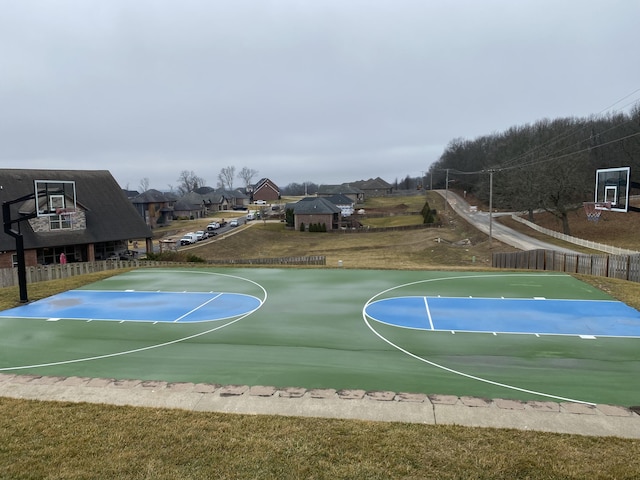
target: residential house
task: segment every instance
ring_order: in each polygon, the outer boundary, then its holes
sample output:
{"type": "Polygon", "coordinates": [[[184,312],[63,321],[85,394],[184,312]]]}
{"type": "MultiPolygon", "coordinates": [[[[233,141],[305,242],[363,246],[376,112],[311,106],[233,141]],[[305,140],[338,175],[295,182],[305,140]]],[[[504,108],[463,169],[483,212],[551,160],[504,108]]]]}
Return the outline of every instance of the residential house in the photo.
{"type": "Polygon", "coordinates": [[[343,195],[349,198],[355,203],[363,203],[365,200],[365,192],[351,185],[347,184],[342,184],[340,185],[321,185],[318,187],[317,196],[322,197],[328,197],[336,195],[343,195]]]}
{"type": "Polygon", "coordinates": [[[147,225],[152,229],[161,226],[167,225],[171,223],[174,217],[174,205],[176,198],[174,194],[170,193],[164,193],[154,189],[151,189],[131,199],[131,202],[134,206],[147,225]]]}
{"type": "Polygon", "coordinates": [[[227,200],[228,204],[228,208],[224,209],[241,210],[247,209],[249,204],[251,200],[249,195],[248,195],[240,189],[230,190],[219,189],[215,192],[221,195],[227,200]]]}
{"type": "Polygon", "coordinates": [[[248,187],[247,192],[250,196],[253,203],[260,200],[269,203],[271,203],[280,199],[280,191],[278,186],[268,178],[263,178],[254,185],[248,187]]]}
{"type": "MultiPolygon", "coordinates": [[[[8,209],[10,218],[4,218],[5,230],[9,228],[22,236],[26,266],[59,263],[61,254],[65,254],[67,262],[103,260],[127,250],[130,240],[144,239],[148,251],[152,248],[151,231],[109,171],[0,169],[0,200],[3,204],[3,212],[8,209]]],[[[17,265],[16,238],[3,231],[0,235],[0,268],[8,268],[17,265]]]]}
{"type": "Polygon", "coordinates": [[[141,193],[136,190],[131,190],[123,189],[123,191],[127,197],[127,198],[132,199],[136,197],[141,193]]]}
{"type": "Polygon", "coordinates": [[[174,216],[177,218],[184,218],[193,219],[204,218],[208,216],[209,210],[214,204],[214,200],[217,196],[213,192],[206,194],[202,194],[192,191],[178,198],[174,205],[174,216]]]}
{"type": "Polygon", "coordinates": [[[357,182],[350,182],[350,186],[360,189],[366,196],[371,197],[375,197],[388,195],[393,193],[393,186],[384,180],[378,177],[374,179],[355,181],[357,182]]]}
{"type": "Polygon", "coordinates": [[[350,198],[345,195],[334,195],[326,197],[322,197],[334,204],[341,210],[341,217],[347,217],[353,214],[354,210],[355,202],[350,198]]]}
{"type": "Polygon", "coordinates": [[[334,230],[340,228],[341,218],[341,210],[334,204],[324,198],[318,197],[306,197],[295,203],[287,205],[287,208],[292,208],[294,215],[294,228],[298,231],[303,223],[307,231],[310,224],[314,224],[325,225],[327,231],[334,230]]]}

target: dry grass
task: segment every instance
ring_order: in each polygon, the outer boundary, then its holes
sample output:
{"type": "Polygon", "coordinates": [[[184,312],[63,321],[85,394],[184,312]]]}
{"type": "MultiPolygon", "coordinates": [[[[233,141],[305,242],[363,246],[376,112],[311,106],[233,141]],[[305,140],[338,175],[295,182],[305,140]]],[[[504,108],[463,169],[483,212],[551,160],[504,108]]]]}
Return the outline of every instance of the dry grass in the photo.
{"type": "MultiPolygon", "coordinates": [[[[460,219],[450,210],[441,217],[444,226],[439,228],[371,233],[312,233],[287,230],[282,222],[254,222],[249,226],[241,228],[233,234],[194,247],[190,252],[207,260],[235,258],[262,258],[292,256],[326,255],[328,266],[337,266],[340,259],[345,267],[356,268],[388,268],[405,269],[440,268],[444,265],[473,268],[490,266],[492,251],[515,251],[512,247],[493,241],[493,248],[489,247],[488,237],[474,229],[465,221],[460,219]]],[[[398,205],[404,205],[411,211],[420,211],[426,199],[420,195],[415,197],[375,199],[373,208],[379,211],[386,209],[396,210],[398,205]]],[[[386,217],[386,226],[394,226],[395,219],[400,218],[405,222],[421,223],[421,216],[386,217]]],[[[442,212],[444,204],[441,196],[433,194],[428,197],[430,206],[442,212]]],[[[371,209],[369,203],[364,208],[371,209]]]]}
{"type": "MultiPolygon", "coordinates": [[[[331,478],[544,479],[625,479],[640,478],[640,441],[511,430],[321,419],[235,415],[99,405],[0,399],[0,479],[77,479],[100,478],[155,479],[331,478]]],[[[450,213],[441,229],[375,234],[313,234],[285,231],[282,225],[258,223],[227,238],[195,248],[193,253],[210,258],[304,255],[325,254],[331,267],[341,258],[346,266],[357,268],[469,268],[487,263],[491,253],[486,238],[450,213]],[[455,246],[448,243],[470,238],[471,246],[455,246]],[[446,241],[437,244],[436,237],[446,241]]],[[[28,286],[31,300],[43,297],[121,272],[107,272],[28,286]]],[[[581,277],[632,305],[640,309],[640,285],[613,279],[581,277]]],[[[0,291],[0,309],[15,305],[18,289],[4,289],[0,291]]],[[[494,243],[494,250],[503,251],[508,248],[494,243]]],[[[442,209],[435,197],[435,208],[442,209]]]]}
{"type": "Polygon", "coordinates": [[[108,478],[113,479],[185,479],[217,478],[221,479],[270,478],[278,479],[345,478],[387,479],[392,478],[476,479],[514,479],[587,478],[610,479],[637,478],[640,474],[640,442],[613,438],[600,438],[509,430],[304,418],[238,415],[84,404],[38,402],[0,398],[0,478],[23,479],[45,478],[52,479],[108,478]]]}
{"type": "MultiPolygon", "coordinates": [[[[572,236],[632,250],[640,250],[640,238],[637,234],[640,230],[640,213],[636,212],[621,213],[617,212],[602,212],[600,220],[596,222],[588,222],[584,210],[580,209],[569,213],[569,222],[572,236]]],[[[561,232],[562,228],[557,219],[549,213],[535,215],[535,222],[544,227],[561,232]]]]}

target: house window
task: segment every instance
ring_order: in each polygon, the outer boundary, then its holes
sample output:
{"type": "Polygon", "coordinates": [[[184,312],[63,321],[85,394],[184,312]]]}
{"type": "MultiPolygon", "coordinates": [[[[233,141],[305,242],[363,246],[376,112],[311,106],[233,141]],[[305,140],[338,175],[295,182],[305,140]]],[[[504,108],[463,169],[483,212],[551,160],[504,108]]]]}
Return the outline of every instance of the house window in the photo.
{"type": "Polygon", "coordinates": [[[71,229],[72,227],[72,220],[71,222],[72,215],[68,214],[61,214],[57,215],[53,215],[49,216],[50,230],[71,229]]]}

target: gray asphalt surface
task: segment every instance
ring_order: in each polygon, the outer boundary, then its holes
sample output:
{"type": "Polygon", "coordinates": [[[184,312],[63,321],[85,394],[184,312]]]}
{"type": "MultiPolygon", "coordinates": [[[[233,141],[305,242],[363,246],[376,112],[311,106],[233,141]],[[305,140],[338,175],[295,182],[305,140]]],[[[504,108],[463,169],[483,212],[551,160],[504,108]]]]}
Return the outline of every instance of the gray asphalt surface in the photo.
{"type": "Polygon", "coordinates": [[[480,211],[472,212],[468,203],[461,197],[452,191],[437,190],[439,194],[448,199],[449,206],[460,216],[476,228],[489,236],[491,229],[491,237],[501,242],[524,251],[539,249],[545,249],[554,250],[567,253],[578,253],[570,249],[564,248],[529,237],[506,226],[496,221],[496,217],[502,215],[511,215],[511,213],[495,213],[491,223],[489,212],[480,211]]]}

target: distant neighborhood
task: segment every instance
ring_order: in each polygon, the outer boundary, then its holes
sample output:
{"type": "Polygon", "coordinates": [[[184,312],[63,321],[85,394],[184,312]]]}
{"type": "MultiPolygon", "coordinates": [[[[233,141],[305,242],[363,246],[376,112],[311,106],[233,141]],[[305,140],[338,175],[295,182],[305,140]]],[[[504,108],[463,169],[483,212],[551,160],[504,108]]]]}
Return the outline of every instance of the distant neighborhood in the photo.
{"type": "MultiPolygon", "coordinates": [[[[171,192],[161,192],[152,188],[142,193],[126,191],[131,202],[148,227],[152,229],[169,224],[175,219],[192,219],[205,218],[220,212],[236,210],[247,210],[252,205],[271,204],[279,204],[281,199],[280,189],[276,183],[268,178],[263,178],[256,183],[247,187],[230,190],[221,188],[201,187],[179,197],[171,192]]],[[[394,190],[391,184],[379,178],[336,185],[320,185],[316,194],[293,204],[286,204],[285,209],[291,208],[296,219],[293,226],[299,230],[301,224],[308,226],[312,224],[324,224],[328,230],[339,228],[342,218],[353,214],[357,204],[365,202],[365,198],[390,194],[394,190]]]]}
{"type": "Polygon", "coordinates": [[[338,185],[319,185],[316,194],[292,203],[284,203],[278,185],[267,177],[245,188],[231,190],[202,187],[182,195],[150,189],[143,192],[123,190],[107,170],[54,170],[0,169],[0,201],[8,207],[9,218],[4,218],[5,228],[0,237],[0,268],[16,267],[18,262],[17,246],[20,239],[26,266],[105,260],[132,259],[136,252],[130,250],[130,240],[145,242],[140,247],[152,252],[153,229],[171,224],[175,219],[198,219],[236,210],[246,210],[257,205],[276,212],[291,227],[305,232],[320,227],[324,232],[342,228],[348,224],[348,219],[368,197],[387,195],[393,192],[393,186],[380,178],[351,182],[338,185]]]}

